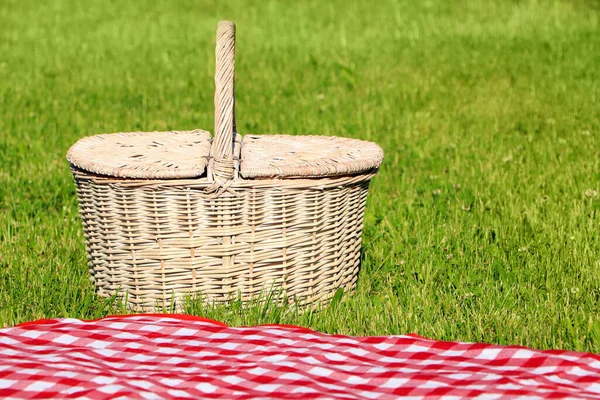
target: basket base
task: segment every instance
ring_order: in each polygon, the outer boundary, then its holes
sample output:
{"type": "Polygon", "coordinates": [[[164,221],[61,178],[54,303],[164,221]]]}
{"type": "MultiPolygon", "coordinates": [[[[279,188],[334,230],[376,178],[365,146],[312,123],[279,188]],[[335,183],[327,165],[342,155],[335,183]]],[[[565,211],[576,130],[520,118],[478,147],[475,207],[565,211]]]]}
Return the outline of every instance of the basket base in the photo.
{"type": "Polygon", "coordinates": [[[356,279],[344,287],[340,287],[338,290],[319,295],[310,296],[302,299],[290,298],[280,291],[267,291],[254,298],[244,299],[239,296],[231,298],[227,301],[215,302],[203,297],[199,293],[193,296],[186,296],[178,299],[174,295],[170,299],[161,301],[157,300],[141,301],[133,302],[128,300],[128,293],[121,294],[117,293],[109,294],[103,291],[97,291],[97,295],[104,298],[115,298],[125,306],[127,312],[138,313],[189,313],[195,310],[199,311],[236,304],[244,309],[258,307],[264,308],[272,306],[290,309],[295,311],[299,315],[309,311],[317,311],[329,305],[329,304],[338,291],[342,290],[344,294],[351,295],[355,292],[356,286],[356,279]],[[150,301],[154,301],[154,305],[149,305],[150,301]]]}

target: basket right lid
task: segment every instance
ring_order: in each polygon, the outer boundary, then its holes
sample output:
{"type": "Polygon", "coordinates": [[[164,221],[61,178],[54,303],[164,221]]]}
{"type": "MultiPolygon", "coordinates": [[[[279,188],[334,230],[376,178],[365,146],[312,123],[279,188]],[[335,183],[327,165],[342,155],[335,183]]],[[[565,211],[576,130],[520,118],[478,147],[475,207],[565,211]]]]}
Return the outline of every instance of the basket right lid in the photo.
{"type": "Polygon", "coordinates": [[[241,152],[240,175],[245,178],[310,177],[321,177],[356,174],[378,168],[383,159],[383,151],[376,143],[361,140],[329,136],[258,135],[245,135],[242,142],[241,152]]]}

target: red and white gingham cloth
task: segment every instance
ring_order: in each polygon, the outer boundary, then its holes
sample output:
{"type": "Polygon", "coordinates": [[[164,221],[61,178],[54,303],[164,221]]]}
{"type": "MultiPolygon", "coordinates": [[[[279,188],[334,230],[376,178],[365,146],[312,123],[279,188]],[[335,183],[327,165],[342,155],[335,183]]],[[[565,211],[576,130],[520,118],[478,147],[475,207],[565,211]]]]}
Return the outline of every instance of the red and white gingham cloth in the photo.
{"type": "Polygon", "coordinates": [[[94,321],[63,319],[38,321],[0,330],[0,398],[92,398],[160,399],[165,398],[280,398],[383,399],[404,396],[412,398],[528,398],[600,398],[600,355],[562,351],[537,351],[526,348],[436,341],[414,336],[354,337],[324,334],[297,327],[272,325],[268,326],[230,328],[221,323],[200,318],[180,315],[136,315],[110,317],[94,321]]]}

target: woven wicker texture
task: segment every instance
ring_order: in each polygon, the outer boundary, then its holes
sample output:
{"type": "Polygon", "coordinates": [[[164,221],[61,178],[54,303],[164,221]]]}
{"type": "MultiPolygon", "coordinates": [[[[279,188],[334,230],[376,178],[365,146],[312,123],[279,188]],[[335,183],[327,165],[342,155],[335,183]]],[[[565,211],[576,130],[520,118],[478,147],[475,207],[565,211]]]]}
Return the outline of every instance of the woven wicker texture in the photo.
{"type": "Polygon", "coordinates": [[[270,177],[307,177],[330,176],[352,174],[371,170],[379,166],[383,158],[383,152],[379,146],[371,142],[354,139],[336,137],[314,136],[266,135],[245,135],[242,142],[240,174],[245,178],[270,177]]]}
{"type": "Polygon", "coordinates": [[[143,132],[104,134],[83,138],[70,148],[67,158],[71,164],[94,173],[120,177],[151,179],[183,178],[198,177],[204,174],[210,147],[210,133],[202,130],[192,131],[154,132],[145,133],[143,132]]]}
{"type": "Polygon", "coordinates": [[[215,90],[215,137],[211,148],[208,174],[209,180],[216,182],[208,188],[210,192],[226,190],[228,184],[234,177],[233,149],[232,142],[235,128],[234,115],[234,72],[235,58],[234,54],[235,40],[235,25],[228,21],[222,21],[218,23],[217,32],[216,57],[215,90]]]}
{"type": "MultiPolygon", "coordinates": [[[[113,145],[95,148],[96,152],[113,156],[99,160],[95,157],[93,167],[76,161],[91,156],[74,147],[69,154],[79,199],[91,274],[100,296],[122,295],[138,311],[148,311],[157,306],[181,305],[181,299],[187,296],[201,296],[205,301],[222,303],[239,298],[244,301],[267,295],[273,290],[300,304],[312,304],[330,299],[339,287],[351,291],[357,282],[364,211],[369,182],[382,160],[382,151],[376,144],[350,139],[318,137],[250,136],[242,142],[235,130],[234,79],[234,55],[235,27],[231,22],[218,23],[215,86],[215,135],[210,148],[192,149],[181,159],[194,160],[204,167],[203,155],[210,154],[206,175],[168,179],[156,171],[182,171],[182,165],[113,145]],[[239,168],[253,175],[256,179],[240,179],[239,168]],[[122,163],[123,154],[135,162],[125,169],[122,163]],[[124,172],[146,171],[142,176],[127,176],[124,172]],[[145,156],[151,167],[137,160],[145,156]],[[153,168],[154,177],[147,172],[153,168]]],[[[150,154],[156,149],[151,144],[147,144],[150,154]]]]}
{"type": "Polygon", "coordinates": [[[88,173],[74,170],[83,220],[91,274],[101,296],[126,295],[136,310],[150,310],[155,305],[168,306],[173,298],[178,306],[182,297],[196,293],[209,302],[226,302],[241,295],[242,300],[257,299],[273,288],[283,289],[292,300],[306,304],[328,299],[341,287],[348,291],[354,288],[359,265],[363,214],[370,175],[314,180],[288,180],[283,184],[270,180],[254,182],[238,181],[242,186],[235,188],[237,196],[226,193],[215,199],[204,193],[209,181],[190,180],[184,181],[131,182],[93,177],[88,173]]]}

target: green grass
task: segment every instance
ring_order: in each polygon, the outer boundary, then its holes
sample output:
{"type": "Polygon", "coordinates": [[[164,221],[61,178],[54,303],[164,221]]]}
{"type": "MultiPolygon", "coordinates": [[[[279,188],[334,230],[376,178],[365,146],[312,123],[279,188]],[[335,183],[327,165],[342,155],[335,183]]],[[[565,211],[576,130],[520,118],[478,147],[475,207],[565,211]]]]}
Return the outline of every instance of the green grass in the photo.
{"type": "Polygon", "coordinates": [[[95,318],[124,310],[117,302],[97,299],[89,281],[75,191],[64,153],[79,137],[104,132],[205,128],[212,131],[214,47],[214,32],[218,19],[232,19],[238,24],[237,111],[240,132],[340,135],[377,141],[385,150],[385,161],[371,188],[364,230],[363,263],[356,294],[344,296],[324,311],[303,314],[271,307],[202,309],[199,304],[190,304],[186,311],[233,324],[282,323],[303,325],[326,332],[359,335],[415,333],[436,339],[485,342],[600,352],[600,147],[600,7],[596,1],[375,1],[242,2],[174,1],[157,2],[56,0],[51,2],[3,0],[0,9],[0,326],[9,326],[32,319],[56,317],[95,318]]]}

